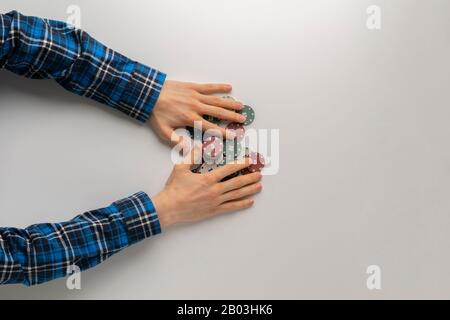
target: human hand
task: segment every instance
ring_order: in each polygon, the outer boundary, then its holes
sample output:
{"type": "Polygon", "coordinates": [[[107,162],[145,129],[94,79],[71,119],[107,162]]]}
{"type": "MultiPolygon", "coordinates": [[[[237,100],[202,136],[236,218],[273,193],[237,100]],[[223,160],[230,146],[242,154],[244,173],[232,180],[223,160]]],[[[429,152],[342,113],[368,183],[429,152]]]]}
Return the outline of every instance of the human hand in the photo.
{"type": "Polygon", "coordinates": [[[233,122],[245,122],[245,117],[234,111],[242,109],[242,103],[233,100],[211,95],[215,93],[229,93],[232,89],[231,85],[225,84],[199,84],[167,80],[164,84],[149,120],[150,125],[153,129],[163,140],[170,141],[175,144],[180,143],[180,137],[176,135],[172,136],[173,131],[178,128],[189,126],[193,127],[195,121],[202,121],[202,130],[216,130],[224,137],[231,139],[235,138],[233,133],[210,122],[203,119],[202,115],[210,115],[217,118],[233,122]]]}
{"type": "Polygon", "coordinates": [[[171,225],[182,222],[192,222],[205,219],[217,215],[250,207],[253,205],[254,201],[248,197],[260,192],[262,188],[260,181],[263,176],[258,172],[240,176],[221,182],[226,177],[249,166],[251,162],[248,158],[237,162],[228,164],[213,171],[208,173],[200,174],[191,172],[191,164],[176,164],[168,180],[164,189],[159,194],[152,198],[155,207],[163,229],[171,225]]]}

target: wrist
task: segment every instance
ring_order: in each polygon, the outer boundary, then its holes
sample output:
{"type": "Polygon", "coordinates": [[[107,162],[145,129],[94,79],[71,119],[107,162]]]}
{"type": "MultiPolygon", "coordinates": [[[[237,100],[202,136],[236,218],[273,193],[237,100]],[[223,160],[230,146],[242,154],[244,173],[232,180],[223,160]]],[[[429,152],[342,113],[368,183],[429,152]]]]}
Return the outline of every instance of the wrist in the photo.
{"type": "Polygon", "coordinates": [[[153,203],[161,225],[162,229],[169,227],[177,222],[171,208],[171,203],[166,195],[162,192],[152,198],[153,203]]]}

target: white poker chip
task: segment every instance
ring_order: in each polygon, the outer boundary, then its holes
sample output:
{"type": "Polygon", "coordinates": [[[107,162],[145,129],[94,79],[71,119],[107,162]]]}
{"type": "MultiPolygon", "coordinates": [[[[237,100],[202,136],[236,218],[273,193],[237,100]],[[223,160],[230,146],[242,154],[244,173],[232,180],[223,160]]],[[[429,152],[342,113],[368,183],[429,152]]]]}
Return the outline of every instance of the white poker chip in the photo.
{"type": "Polygon", "coordinates": [[[212,171],[218,168],[221,165],[214,163],[203,163],[198,170],[199,173],[207,173],[212,171]]]}

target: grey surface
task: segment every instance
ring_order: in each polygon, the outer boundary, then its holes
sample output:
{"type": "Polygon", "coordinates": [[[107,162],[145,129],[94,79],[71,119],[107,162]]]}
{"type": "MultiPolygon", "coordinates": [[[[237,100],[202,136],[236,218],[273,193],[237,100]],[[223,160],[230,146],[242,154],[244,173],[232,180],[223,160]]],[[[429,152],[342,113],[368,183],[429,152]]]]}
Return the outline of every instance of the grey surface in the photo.
{"type": "MultiPolygon", "coordinates": [[[[64,279],[36,287],[4,286],[0,288],[0,298],[370,298],[450,298],[450,125],[450,63],[450,2],[446,0],[253,1],[168,0],[164,1],[23,1],[1,0],[0,11],[17,9],[27,14],[66,20],[67,5],[78,4],[82,11],[82,27],[104,43],[138,60],[166,71],[172,79],[196,81],[226,81],[235,85],[234,95],[255,106],[257,113],[255,127],[280,129],[281,168],[278,175],[265,177],[264,190],[251,210],[188,226],[178,227],[126,250],[82,275],[82,290],[67,291],[64,279]],[[369,291],[366,287],[366,267],[373,264],[380,265],[382,272],[382,291],[369,291]],[[380,5],[382,12],[382,27],[379,32],[366,29],[366,8],[372,4],[380,5]]],[[[5,72],[0,72],[0,225],[24,227],[32,223],[66,220],[83,211],[103,206],[139,190],[154,194],[159,191],[171,169],[169,149],[158,141],[150,130],[96,104],[67,93],[50,82],[25,80],[5,72]]]]}

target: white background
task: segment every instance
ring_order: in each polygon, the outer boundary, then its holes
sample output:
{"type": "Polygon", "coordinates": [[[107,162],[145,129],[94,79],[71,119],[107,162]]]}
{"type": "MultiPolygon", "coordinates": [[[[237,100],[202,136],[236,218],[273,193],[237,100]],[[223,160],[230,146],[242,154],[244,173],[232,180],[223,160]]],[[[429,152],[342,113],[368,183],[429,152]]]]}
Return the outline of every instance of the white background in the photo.
{"type": "MultiPolygon", "coordinates": [[[[0,298],[352,298],[450,298],[450,147],[450,89],[450,2],[445,0],[370,0],[247,1],[229,0],[99,1],[1,0],[0,11],[18,10],[25,14],[67,20],[66,8],[71,4],[79,5],[82,11],[82,28],[107,45],[137,60],[167,72],[171,79],[207,82],[231,82],[235,88],[233,95],[256,108],[255,128],[280,129],[280,173],[264,178],[264,189],[251,210],[188,226],[176,227],[116,255],[101,265],[82,274],[82,290],[67,291],[64,278],[37,287],[7,286],[0,287],[0,298]],[[380,265],[382,272],[382,291],[369,291],[366,287],[366,267],[373,264],[380,265]],[[372,32],[366,28],[367,6],[377,4],[382,9],[382,29],[372,32]]],[[[140,190],[153,195],[161,189],[171,169],[169,148],[158,141],[151,130],[95,103],[66,92],[50,81],[26,80],[2,70],[0,79],[0,226],[24,227],[33,223],[67,220],[84,211],[100,207],[140,190]]]]}

